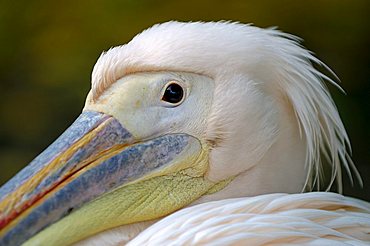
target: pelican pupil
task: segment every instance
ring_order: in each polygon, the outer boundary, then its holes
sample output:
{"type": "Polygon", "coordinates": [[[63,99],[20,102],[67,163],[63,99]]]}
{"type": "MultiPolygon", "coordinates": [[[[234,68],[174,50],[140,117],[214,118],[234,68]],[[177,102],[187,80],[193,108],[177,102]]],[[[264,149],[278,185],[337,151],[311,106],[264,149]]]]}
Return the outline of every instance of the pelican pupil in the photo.
{"type": "Polygon", "coordinates": [[[175,83],[171,83],[173,84],[169,84],[165,90],[162,100],[173,104],[178,103],[182,100],[184,92],[183,93],[183,88],[179,85],[175,83]]]}

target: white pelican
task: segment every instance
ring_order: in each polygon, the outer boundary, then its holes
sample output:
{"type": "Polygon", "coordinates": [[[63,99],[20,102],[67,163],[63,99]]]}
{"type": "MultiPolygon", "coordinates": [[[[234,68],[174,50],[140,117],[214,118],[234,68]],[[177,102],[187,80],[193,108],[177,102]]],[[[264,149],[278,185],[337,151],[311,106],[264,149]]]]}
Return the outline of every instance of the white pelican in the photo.
{"type": "Polygon", "coordinates": [[[151,224],[156,223],[132,241],[133,246],[146,243],[192,244],[212,243],[218,245],[233,244],[244,240],[257,244],[273,242],[270,237],[289,235],[288,242],[322,244],[327,240],[357,244],[370,242],[370,207],[368,203],[330,193],[311,193],[291,195],[270,193],[299,193],[321,187],[322,163],[327,162],[332,171],[328,184],[328,190],[336,178],[340,191],[342,166],[350,175],[359,176],[348,155],[349,141],[343,125],[323,80],[336,83],[312,67],[312,63],[324,65],[308,51],[299,45],[296,37],[271,29],[262,29],[248,25],[227,22],[195,23],[170,22],[154,26],[138,35],[128,44],[110,49],[99,58],[92,73],[92,87],[81,115],[56,141],[0,189],[0,245],[68,245],[76,243],[91,245],[113,245],[127,242],[151,224]],[[174,212],[174,214],[157,223],[155,221],[174,212]]]}

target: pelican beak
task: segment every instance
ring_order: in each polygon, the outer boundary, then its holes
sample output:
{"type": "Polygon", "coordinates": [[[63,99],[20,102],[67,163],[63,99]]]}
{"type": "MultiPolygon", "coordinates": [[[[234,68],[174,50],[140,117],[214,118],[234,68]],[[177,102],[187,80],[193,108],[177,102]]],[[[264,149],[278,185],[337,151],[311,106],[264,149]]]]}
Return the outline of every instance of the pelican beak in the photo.
{"type": "Polygon", "coordinates": [[[0,245],[66,245],[101,231],[121,225],[158,218],[184,206],[207,192],[214,184],[206,181],[203,177],[207,163],[204,150],[198,139],[185,134],[173,134],[147,140],[137,139],[114,118],[106,114],[90,111],[82,113],[72,125],[51,145],[20,172],[0,189],[0,245]],[[168,197],[174,194],[179,197],[168,197]]]}

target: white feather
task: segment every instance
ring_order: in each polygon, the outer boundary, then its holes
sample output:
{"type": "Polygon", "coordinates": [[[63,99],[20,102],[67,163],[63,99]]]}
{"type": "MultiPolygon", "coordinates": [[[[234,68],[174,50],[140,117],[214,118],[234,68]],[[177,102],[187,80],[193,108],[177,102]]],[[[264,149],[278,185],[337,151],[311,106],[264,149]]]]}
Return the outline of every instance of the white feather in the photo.
{"type": "Polygon", "coordinates": [[[139,234],[128,246],[143,245],[264,245],[285,245],[289,244],[310,245],[370,245],[370,204],[334,193],[314,192],[315,193],[291,194],[271,194],[245,198],[228,199],[206,203],[183,209],[161,220],[139,234]]]}

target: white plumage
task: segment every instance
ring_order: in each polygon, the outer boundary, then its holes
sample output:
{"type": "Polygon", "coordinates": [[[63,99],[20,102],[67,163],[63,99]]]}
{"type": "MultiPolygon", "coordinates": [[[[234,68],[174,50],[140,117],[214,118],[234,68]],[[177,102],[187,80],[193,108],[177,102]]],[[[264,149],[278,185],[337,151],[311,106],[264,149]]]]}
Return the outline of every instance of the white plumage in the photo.
{"type": "Polygon", "coordinates": [[[211,202],[184,209],[171,215],[156,223],[138,235],[138,237],[131,241],[127,246],[152,245],[275,245],[285,245],[289,244],[302,245],[370,245],[370,204],[334,193],[315,192],[314,193],[292,194],[269,194],[246,198],[237,198],[211,202]]]}

